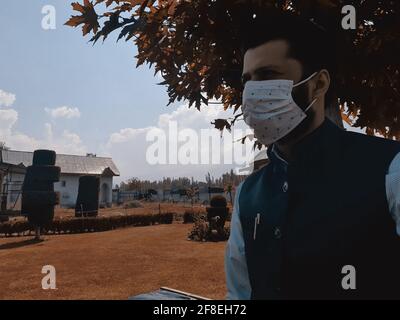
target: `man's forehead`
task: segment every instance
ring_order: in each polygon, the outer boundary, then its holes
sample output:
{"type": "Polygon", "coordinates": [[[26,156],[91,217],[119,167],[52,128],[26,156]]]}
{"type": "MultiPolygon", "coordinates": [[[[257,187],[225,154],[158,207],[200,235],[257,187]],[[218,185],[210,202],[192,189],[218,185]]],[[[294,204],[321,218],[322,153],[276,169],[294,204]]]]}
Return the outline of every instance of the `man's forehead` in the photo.
{"type": "Polygon", "coordinates": [[[285,40],[272,40],[254,48],[247,50],[244,57],[244,62],[243,73],[250,73],[255,70],[262,67],[269,66],[274,67],[272,66],[278,67],[287,59],[288,55],[289,46],[285,40]]]}

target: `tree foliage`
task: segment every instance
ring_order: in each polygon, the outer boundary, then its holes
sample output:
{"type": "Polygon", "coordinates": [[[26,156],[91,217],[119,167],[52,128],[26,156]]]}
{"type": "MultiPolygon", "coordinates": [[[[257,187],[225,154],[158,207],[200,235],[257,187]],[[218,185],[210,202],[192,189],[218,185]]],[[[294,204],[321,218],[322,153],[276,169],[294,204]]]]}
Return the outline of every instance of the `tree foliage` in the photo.
{"type": "MultiPolygon", "coordinates": [[[[241,32],[244,23],[248,23],[256,13],[268,10],[289,11],[309,19],[334,32],[340,44],[337,48],[337,53],[341,63],[335,80],[344,120],[357,127],[366,127],[369,134],[379,133],[387,137],[400,139],[400,95],[399,91],[400,79],[399,69],[400,43],[400,2],[392,0],[347,1],[341,0],[159,0],[85,0],[81,3],[71,4],[78,15],[72,16],[66,24],[74,27],[82,25],[83,35],[90,34],[94,43],[101,39],[106,39],[109,34],[117,30],[119,39],[132,40],[138,49],[137,66],[147,63],[155,68],[155,73],[160,72],[164,80],[161,84],[168,86],[169,102],[188,100],[190,105],[199,109],[202,103],[207,105],[209,101],[215,99],[221,101],[226,109],[233,107],[235,111],[240,107],[242,87],[240,77],[243,56],[239,44],[246,35],[241,32]],[[343,16],[341,10],[344,5],[352,5],[356,8],[357,18],[357,30],[343,30],[341,23],[343,16]]],[[[214,124],[218,128],[229,128],[237,118],[229,120],[217,119],[214,124]]]]}

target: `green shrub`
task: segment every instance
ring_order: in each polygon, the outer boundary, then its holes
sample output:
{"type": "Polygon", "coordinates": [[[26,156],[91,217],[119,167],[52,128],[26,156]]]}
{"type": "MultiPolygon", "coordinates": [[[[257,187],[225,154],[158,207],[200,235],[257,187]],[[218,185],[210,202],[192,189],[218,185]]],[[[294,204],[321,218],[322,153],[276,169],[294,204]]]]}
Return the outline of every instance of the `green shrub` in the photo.
{"type": "Polygon", "coordinates": [[[143,206],[141,202],[136,200],[132,201],[131,201],[124,204],[124,208],[126,209],[135,208],[142,208],[143,206]]]}
{"type": "MultiPolygon", "coordinates": [[[[165,212],[167,213],[151,214],[138,214],[102,217],[92,217],[80,218],[72,217],[74,218],[57,219],[51,222],[47,228],[43,232],[47,234],[68,234],[90,232],[98,232],[112,230],[129,226],[148,226],[156,224],[169,224],[173,223],[174,217],[174,212],[165,212]]],[[[6,236],[23,235],[27,232],[33,231],[33,228],[28,221],[9,221],[0,224],[0,235],[6,236]]]]}
{"type": "Polygon", "coordinates": [[[158,222],[161,224],[172,224],[174,217],[174,213],[172,212],[165,212],[167,213],[163,213],[159,214],[158,222]]]}
{"type": "Polygon", "coordinates": [[[200,218],[196,219],[192,228],[188,235],[188,239],[194,241],[203,241],[201,242],[210,241],[226,241],[229,237],[230,231],[230,227],[224,227],[221,232],[215,232],[215,230],[212,230],[208,221],[206,221],[206,216],[200,216],[200,218]]]}
{"type": "Polygon", "coordinates": [[[210,201],[210,206],[213,207],[226,207],[227,205],[227,201],[225,197],[221,195],[216,195],[212,197],[210,201]]]}
{"type": "Polygon", "coordinates": [[[205,212],[198,211],[194,211],[190,210],[191,211],[185,211],[183,215],[183,223],[193,223],[202,217],[206,216],[205,215],[205,212]]]}

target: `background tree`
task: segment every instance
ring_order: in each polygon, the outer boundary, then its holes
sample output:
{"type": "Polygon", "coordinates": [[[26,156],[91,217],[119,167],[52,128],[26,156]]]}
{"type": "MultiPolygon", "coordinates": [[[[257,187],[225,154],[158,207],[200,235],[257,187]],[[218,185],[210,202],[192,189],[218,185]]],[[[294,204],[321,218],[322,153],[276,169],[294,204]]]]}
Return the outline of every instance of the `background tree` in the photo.
{"type": "MultiPolygon", "coordinates": [[[[399,121],[400,105],[399,81],[400,31],[400,2],[391,0],[345,1],[339,0],[182,0],[98,0],[94,2],[83,0],[83,3],[72,3],[73,9],[80,13],[72,17],[66,24],[74,27],[82,25],[83,35],[91,34],[94,43],[101,39],[105,40],[110,33],[118,29],[118,39],[133,40],[138,49],[138,66],[144,63],[154,66],[156,72],[160,72],[165,81],[160,83],[168,87],[169,103],[185,99],[189,101],[189,105],[200,109],[201,103],[207,104],[214,99],[221,101],[226,109],[232,107],[236,111],[240,108],[242,86],[240,80],[240,75],[243,54],[240,49],[241,39],[246,36],[241,31],[246,23],[250,23],[257,13],[272,11],[290,12],[311,19],[335,35],[333,39],[338,41],[338,58],[342,63],[334,80],[344,120],[357,127],[367,127],[367,134],[379,133],[389,138],[400,138],[400,125],[399,121]],[[344,5],[355,5],[357,16],[357,30],[343,30],[341,26],[341,10],[344,5]]],[[[239,115],[231,119],[216,119],[213,124],[220,129],[225,128],[229,130],[239,115]]],[[[331,117],[338,119],[339,114],[334,106],[328,109],[331,117]]]]}
{"type": "Polygon", "coordinates": [[[229,196],[231,205],[233,206],[233,195],[232,197],[233,185],[231,184],[227,184],[229,185],[226,185],[224,189],[225,189],[225,191],[229,196]]]}
{"type": "Polygon", "coordinates": [[[0,150],[9,150],[9,148],[4,141],[0,141],[0,150]]]}
{"type": "Polygon", "coordinates": [[[194,203],[197,197],[198,199],[199,195],[199,188],[195,186],[191,186],[186,190],[186,194],[188,198],[189,199],[190,199],[191,203],[192,211],[193,209],[194,203]]]}

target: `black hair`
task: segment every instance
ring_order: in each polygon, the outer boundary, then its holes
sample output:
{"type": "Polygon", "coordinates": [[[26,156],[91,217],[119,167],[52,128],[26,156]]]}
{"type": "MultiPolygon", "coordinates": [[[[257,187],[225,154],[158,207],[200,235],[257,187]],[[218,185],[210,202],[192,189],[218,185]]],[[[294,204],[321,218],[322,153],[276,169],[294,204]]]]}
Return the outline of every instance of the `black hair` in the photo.
{"type": "Polygon", "coordinates": [[[249,49],[251,49],[273,40],[283,40],[287,41],[289,48],[288,55],[301,63],[302,67],[303,79],[322,69],[328,70],[331,77],[331,84],[326,96],[326,105],[333,103],[336,98],[334,87],[334,80],[336,72],[336,37],[331,34],[323,27],[311,20],[304,19],[294,14],[258,14],[250,19],[243,25],[242,31],[242,49],[243,53],[249,49]]]}

